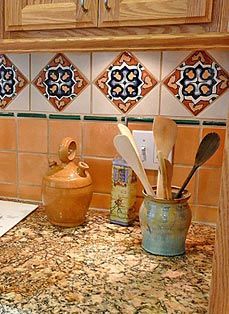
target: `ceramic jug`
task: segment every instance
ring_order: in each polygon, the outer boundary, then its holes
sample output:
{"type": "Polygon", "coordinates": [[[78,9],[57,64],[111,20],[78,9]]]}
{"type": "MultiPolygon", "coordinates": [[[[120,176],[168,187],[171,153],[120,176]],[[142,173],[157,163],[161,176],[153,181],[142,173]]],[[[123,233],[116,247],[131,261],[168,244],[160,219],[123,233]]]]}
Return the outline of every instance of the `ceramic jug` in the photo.
{"type": "Polygon", "coordinates": [[[61,162],[59,165],[55,162],[51,162],[49,171],[46,174],[43,179],[42,190],[42,200],[48,219],[52,224],[65,227],[74,227],[83,224],[91,201],[93,190],[91,177],[88,171],[88,165],[83,162],[79,162],[77,166],[74,160],[76,156],[76,142],[71,138],[67,137],[62,142],[59,148],[59,158],[61,162]]]}
{"type": "MultiPolygon", "coordinates": [[[[161,199],[147,195],[143,192],[144,196],[144,200],[141,206],[139,213],[140,222],[142,234],[142,245],[143,249],[152,254],[166,256],[173,256],[180,255],[185,253],[185,246],[186,238],[191,222],[191,218],[192,216],[190,207],[188,201],[191,195],[188,191],[184,191],[182,197],[179,199],[175,199],[169,200],[161,199]]],[[[173,186],[172,191],[174,195],[178,192],[179,188],[173,186]]]]}

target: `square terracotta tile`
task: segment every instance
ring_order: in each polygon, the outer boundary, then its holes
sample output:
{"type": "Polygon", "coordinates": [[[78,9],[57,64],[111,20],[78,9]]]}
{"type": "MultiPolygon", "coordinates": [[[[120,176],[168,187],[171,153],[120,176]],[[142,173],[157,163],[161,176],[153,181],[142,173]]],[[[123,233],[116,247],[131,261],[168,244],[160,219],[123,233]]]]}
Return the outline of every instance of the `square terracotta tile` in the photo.
{"type": "Polygon", "coordinates": [[[112,160],[105,159],[91,158],[85,158],[84,160],[89,166],[89,172],[92,178],[93,184],[93,191],[96,193],[102,193],[109,194],[111,193],[112,179],[112,160]]]}
{"type": "Polygon", "coordinates": [[[21,185],[20,183],[18,190],[18,197],[21,199],[26,200],[37,201],[41,201],[41,186],[37,186],[21,185]]]}
{"type": "Polygon", "coordinates": [[[18,157],[19,177],[19,185],[41,185],[42,183],[42,179],[45,173],[47,172],[48,168],[48,158],[46,154],[41,154],[23,153],[19,153],[18,157]]]}
{"type": "Polygon", "coordinates": [[[103,72],[95,79],[94,83],[98,88],[115,107],[122,113],[127,113],[137,105],[156,85],[157,81],[154,77],[144,66],[138,59],[135,55],[130,52],[126,51],[119,54],[103,72]]]}
{"type": "Polygon", "coordinates": [[[66,55],[60,53],[55,55],[41,71],[33,81],[33,84],[57,111],[61,111],[65,109],[88,85],[88,80],[66,55]]]}
{"type": "Polygon", "coordinates": [[[195,160],[195,156],[200,142],[200,128],[198,127],[192,127],[180,126],[179,125],[178,130],[177,138],[174,150],[174,162],[175,164],[188,165],[193,165],[195,160]]]}
{"type": "MultiPolygon", "coordinates": [[[[185,180],[191,170],[192,167],[186,167],[178,166],[174,165],[173,170],[172,185],[176,186],[181,187],[185,180]]],[[[195,191],[197,176],[197,174],[195,174],[190,181],[186,188],[191,194],[191,197],[189,201],[191,203],[195,202],[196,198],[195,191]]]]}
{"type": "Polygon", "coordinates": [[[24,118],[19,118],[18,121],[18,150],[21,151],[34,152],[47,153],[47,138],[48,134],[47,132],[48,128],[46,119],[24,118]]]}
{"type": "Polygon", "coordinates": [[[0,150],[15,150],[16,148],[16,122],[14,118],[10,118],[2,117],[4,118],[0,118],[0,142],[0,150]]]}
{"type": "Polygon", "coordinates": [[[215,153],[204,165],[205,167],[210,166],[217,167],[221,167],[222,165],[224,151],[225,141],[225,136],[226,132],[225,129],[219,128],[205,127],[203,128],[202,137],[211,132],[216,132],[220,137],[220,145],[219,147],[215,153]]]}
{"type": "Polygon", "coordinates": [[[83,122],[83,156],[91,156],[110,157],[114,157],[117,153],[113,143],[113,139],[115,135],[119,134],[118,128],[116,123],[106,122],[83,122]]]}
{"type": "Polygon", "coordinates": [[[180,64],[177,67],[169,76],[165,78],[163,82],[169,90],[180,102],[184,106],[195,116],[202,112],[206,108],[213,104],[215,100],[227,90],[229,85],[229,76],[225,69],[208,53],[205,51],[200,50],[192,53],[180,64]]]}
{"type": "Polygon", "coordinates": [[[219,202],[220,189],[221,181],[221,169],[219,168],[215,168],[205,169],[203,168],[199,170],[199,176],[198,197],[198,203],[199,205],[203,205],[218,206],[219,202]]]}
{"type": "Polygon", "coordinates": [[[3,197],[9,198],[13,198],[17,197],[17,185],[15,184],[0,183],[0,196],[3,197]]]}
{"type": "Polygon", "coordinates": [[[20,93],[28,84],[28,80],[27,79],[17,67],[6,55],[2,54],[0,54],[0,82],[1,86],[0,93],[0,107],[1,109],[5,109],[20,93]]]}
{"type": "Polygon", "coordinates": [[[218,207],[199,206],[195,206],[195,216],[193,220],[197,222],[204,223],[215,224],[217,223],[218,215],[218,211],[219,211],[218,207]]]}
{"type": "Polygon", "coordinates": [[[0,182],[15,183],[17,179],[17,170],[16,153],[12,152],[0,152],[0,182]]]}
{"type": "Polygon", "coordinates": [[[109,194],[93,193],[93,195],[92,200],[90,204],[90,208],[107,209],[109,210],[110,209],[111,201],[111,195],[109,194]]]}
{"type": "Polygon", "coordinates": [[[81,153],[81,122],[77,120],[51,120],[50,118],[49,123],[49,153],[53,154],[57,154],[59,149],[59,146],[64,138],[66,137],[70,137],[74,139],[76,141],[77,145],[77,154],[80,155],[81,153]]]}

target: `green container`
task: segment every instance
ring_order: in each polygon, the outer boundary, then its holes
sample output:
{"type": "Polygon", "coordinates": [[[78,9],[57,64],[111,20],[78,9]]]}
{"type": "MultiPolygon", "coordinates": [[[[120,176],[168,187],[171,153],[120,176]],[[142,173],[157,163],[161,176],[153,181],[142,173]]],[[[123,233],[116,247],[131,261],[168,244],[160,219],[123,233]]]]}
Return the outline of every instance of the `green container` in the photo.
{"type": "MultiPolygon", "coordinates": [[[[144,200],[140,209],[139,215],[142,234],[142,246],[144,250],[155,255],[172,256],[180,255],[185,253],[185,242],[189,227],[190,227],[192,214],[188,202],[191,195],[188,191],[184,191],[182,198],[174,200],[157,199],[144,193],[144,200]]],[[[172,191],[175,195],[179,188],[177,187],[173,187],[172,191]]]]}

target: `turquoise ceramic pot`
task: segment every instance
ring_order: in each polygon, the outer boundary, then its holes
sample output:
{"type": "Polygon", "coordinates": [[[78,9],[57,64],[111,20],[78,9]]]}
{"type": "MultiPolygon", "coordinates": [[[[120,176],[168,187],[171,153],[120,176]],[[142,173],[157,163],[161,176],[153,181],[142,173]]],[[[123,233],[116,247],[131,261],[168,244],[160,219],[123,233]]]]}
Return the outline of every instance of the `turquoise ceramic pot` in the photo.
{"type": "MultiPolygon", "coordinates": [[[[188,204],[188,199],[190,198],[191,194],[185,191],[182,198],[174,200],[165,200],[152,197],[144,193],[144,200],[139,213],[140,222],[142,234],[142,246],[144,250],[155,255],[172,256],[180,255],[185,253],[185,243],[192,216],[190,208],[188,204]]],[[[179,190],[177,187],[173,187],[173,193],[179,190]]]]}

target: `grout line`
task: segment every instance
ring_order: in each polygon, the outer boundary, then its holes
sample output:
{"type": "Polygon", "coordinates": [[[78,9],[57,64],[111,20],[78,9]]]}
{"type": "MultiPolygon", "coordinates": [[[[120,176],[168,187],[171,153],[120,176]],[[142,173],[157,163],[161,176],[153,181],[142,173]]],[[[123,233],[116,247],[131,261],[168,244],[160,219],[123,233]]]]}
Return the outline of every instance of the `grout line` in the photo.
{"type": "Polygon", "coordinates": [[[32,109],[32,105],[31,101],[32,97],[31,94],[32,94],[31,87],[32,76],[31,71],[32,62],[31,61],[31,54],[29,54],[29,110],[31,113],[32,109]]]}
{"type": "Polygon", "coordinates": [[[19,121],[16,117],[15,119],[16,127],[16,194],[18,198],[19,196],[19,142],[18,144],[19,140],[19,127],[18,125],[19,121]]]}
{"type": "Polygon", "coordinates": [[[92,51],[90,54],[90,114],[93,114],[93,91],[92,76],[92,61],[93,63],[92,51]]]}

